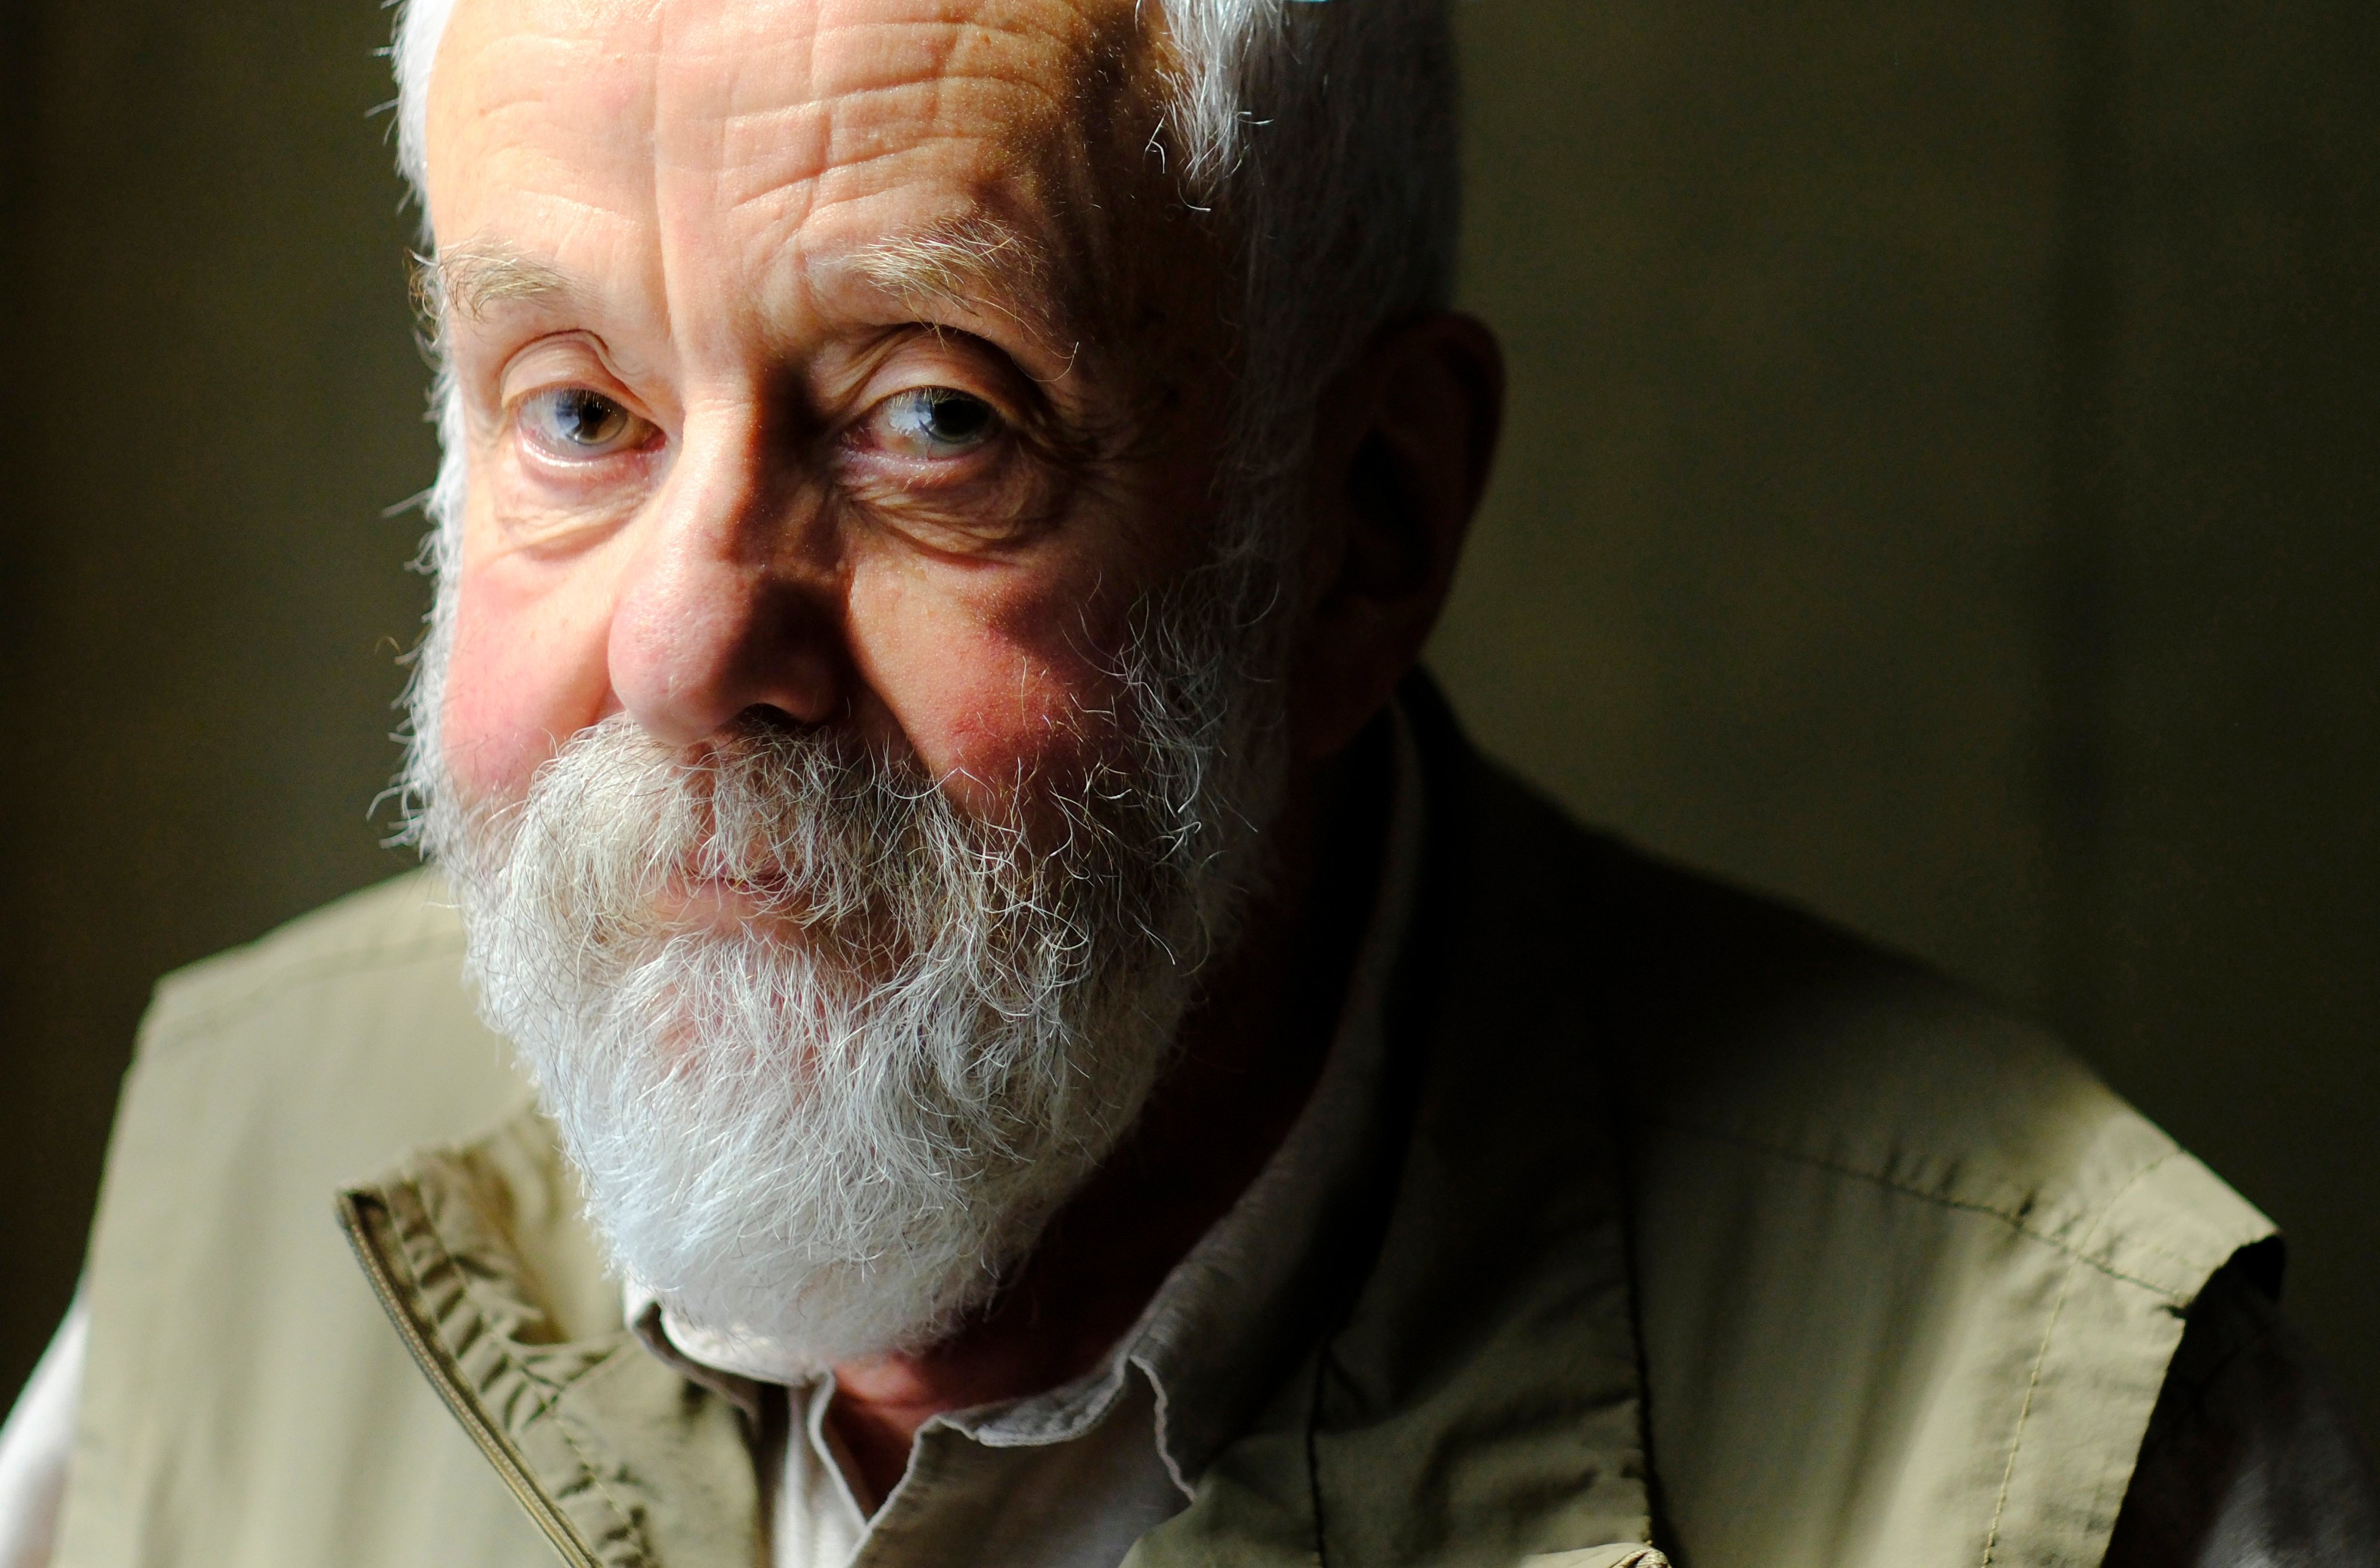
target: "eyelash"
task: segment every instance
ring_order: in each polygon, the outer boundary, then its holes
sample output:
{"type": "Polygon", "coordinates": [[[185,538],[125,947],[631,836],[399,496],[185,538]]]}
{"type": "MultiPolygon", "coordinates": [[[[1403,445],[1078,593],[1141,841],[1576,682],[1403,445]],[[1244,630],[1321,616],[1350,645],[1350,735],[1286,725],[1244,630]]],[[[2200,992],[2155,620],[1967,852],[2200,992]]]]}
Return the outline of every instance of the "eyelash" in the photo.
{"type": "MultiPolygon", "coordinates": [[[[873,399],[832,435],[835,468],[856,460],[852,480],[872,468],[878,477],[868,487],[895,493],[923,486],[966,484],[993,477],[987,467],[1002,449],[1059,460],[1038,419],[1018,418],[1003,400],[972,386],[936,380],[912,383],[873,399]]],[[[545,381],[507,403],[504,419],[523,455],[552,480],[593,483],[619,458],[661,456],[672,441],[624,395],[611,390],[608,376],[588,381],[569,376],[567,365],[552,366],[569,379],[545,381]]],[[[938,346],[964,334],[920,328],[891,335],[876,368],[879,375],[906,345],[929,334],[938,346]]]]}
{"type": "Polygon", "coordinates": [[[519,400],[513,419],[528,443],[557,462],[593,462],[638,450],[656,433],[650,422],[630,409],[624,401],[594,388],[577,384],[544,388],[519,400]],[[542,438],[536,428],[542,413],[550,413],[559,423],[577,422],[583,430],[593,409],[601,409],[594,418],[617,427],[611,439],[583,443],[565,433],[552,441],[542,438]],[[576,451],[563,450],[564,443],[581,448],[576,451]]]}

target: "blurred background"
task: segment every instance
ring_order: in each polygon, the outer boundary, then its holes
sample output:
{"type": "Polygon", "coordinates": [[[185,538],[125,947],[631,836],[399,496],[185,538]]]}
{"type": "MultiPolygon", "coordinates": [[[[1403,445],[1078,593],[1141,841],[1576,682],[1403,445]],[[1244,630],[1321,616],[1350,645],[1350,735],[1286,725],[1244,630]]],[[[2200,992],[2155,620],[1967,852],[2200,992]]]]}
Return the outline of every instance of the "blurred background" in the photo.
{"type": "MultiPolygon", "coordinates": [[[[1514,371],[1510,447],[1433,660],[1479,736],[1590,817],[1906,946],[2042,1017],[2291,1233],[2289,1308],[2373,1417],[2379,1412],[2380,837],[2380,10],[2361,0],[1463,0],[1472,119],[1468,301],[1503,331],[1514,371]]],[[[415,638],[427,587],[405,570],[420,521],[391,513],[433,469],[403,268],[410,229],[386,146],[385,13],[369,0],[0,0],[0,702],[14,761],[0,771],[0,1190],[11,1195],[0,1305],[0,1386],[14,1391],[68,1299],[133,1026],[155,976],[398,869],[366,811],[394,766],[395,655],[415,638]]]]}

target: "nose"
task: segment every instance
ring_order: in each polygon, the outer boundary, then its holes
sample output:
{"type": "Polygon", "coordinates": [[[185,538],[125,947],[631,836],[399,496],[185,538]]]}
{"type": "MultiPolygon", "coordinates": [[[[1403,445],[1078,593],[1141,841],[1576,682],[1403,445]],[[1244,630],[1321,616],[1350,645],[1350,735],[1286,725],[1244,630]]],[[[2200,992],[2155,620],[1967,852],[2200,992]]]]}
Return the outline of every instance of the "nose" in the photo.
{"type": "Polygon", "coordinates": [[[668,476],[653,497],[614,605],[607,650],[612,687],[623,709],[654,738],[681,748],[710,739],[753,708],[770,709],[802,725],[823,724],[843,706],[840,614],[818,504],[772,470],[757,431],[728,428],[698,432],[692,420],[668,476]]]}

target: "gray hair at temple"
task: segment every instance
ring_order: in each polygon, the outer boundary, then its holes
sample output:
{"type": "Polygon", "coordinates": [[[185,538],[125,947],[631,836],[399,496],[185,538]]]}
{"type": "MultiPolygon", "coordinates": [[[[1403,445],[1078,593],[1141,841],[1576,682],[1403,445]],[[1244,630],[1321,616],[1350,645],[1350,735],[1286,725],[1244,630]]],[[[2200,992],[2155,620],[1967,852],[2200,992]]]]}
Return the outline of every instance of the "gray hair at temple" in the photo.
{"type": "MultiPolygon", "coordinates": [[[[1279,599],[1302,540],[1291,492],[1306,460],[1315,398],[1382,324],[1450,301],[1460,218],[1456,64],[1446,0],[1138,0],[1158,6],[1174,47],[1160,138],[1186,201],[1219,213],[1238,244],[1242,380],[1234,394],[1232,463],[1218,483],[1223,514],[1215,563],[1238,585],[1253,618],[1279,599]]],[[[444,462],[424,504],[434,526],[424,559],[442,585],[410,702],[413,786],[433,776],[440,656],[451,627],[451,590],[462,506],[464,441],[459,401],[443,373],[434,396],[444,462]]],[[[395,37],[399,167],[419,198],[424,194],[427,95],[431,66],[455,0],[403,0],[395,37]]]]}

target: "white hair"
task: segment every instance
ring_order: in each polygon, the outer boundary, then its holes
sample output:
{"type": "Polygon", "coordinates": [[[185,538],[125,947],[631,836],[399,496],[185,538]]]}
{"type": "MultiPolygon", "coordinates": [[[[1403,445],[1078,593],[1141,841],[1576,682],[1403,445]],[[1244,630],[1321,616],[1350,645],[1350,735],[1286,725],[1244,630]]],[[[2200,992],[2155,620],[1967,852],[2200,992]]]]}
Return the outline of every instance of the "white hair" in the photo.
{"type": "MultiPolygon", "coordinates": [[[[1219,213],[1237,240],[1243,367],[1233,403],[1231,471],[1218,477],[1222,513],[1214,558],[1252,627],[1284,591],[1299,544],[1297,507],[1286,503],[1308,456],[1316,398],[1376,331],[1399,318],[1447,304],[1451,297],[1460,213],[1456,66],[1446,0],[1139,0],[1157,8],[1171,43],[1163,118],[1153,138],[1175,163],[1184,201],[1219,213]]],[[[443,461],[423,504],[433,525],[419,564],[441,584],[410,699],[412,778],[438,744],[440,653],[450,640],[465,477],[461,404],[443,366],[432,398],[443,461]]],[[[426,130],[429,79],[455,0],[401,0],[392,53],[397,85],[398,164],[419,200],[429,247],[426,130]]],[[[1276,623],[1248,646],[1268,646],[1288,630],[1276,623]]]]}

